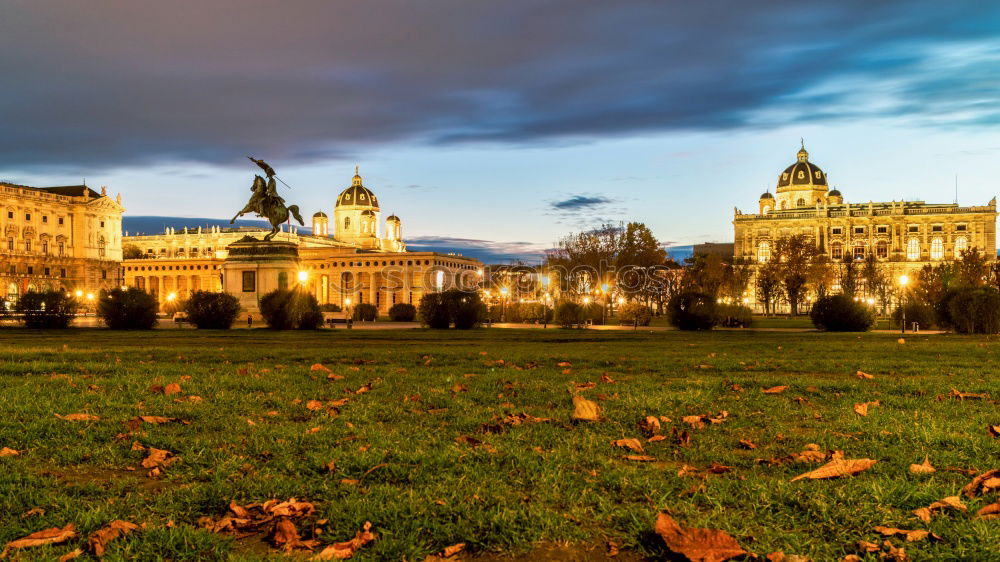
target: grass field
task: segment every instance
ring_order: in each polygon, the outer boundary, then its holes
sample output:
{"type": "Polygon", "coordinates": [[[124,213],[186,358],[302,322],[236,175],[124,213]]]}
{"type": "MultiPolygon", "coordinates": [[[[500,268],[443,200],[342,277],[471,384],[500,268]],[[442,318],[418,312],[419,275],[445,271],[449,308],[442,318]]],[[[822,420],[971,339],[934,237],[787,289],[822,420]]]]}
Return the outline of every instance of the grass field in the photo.
{"type": "Polygon", "coordinates": [[[762,555],[777,551],[831,561],[852,553],[876,561],[880,553],[862,553],[857,541],[883,542],[875,525],[933,531],[942,541],[890,539],[914,560],[1000,560],[1000,521],[977,519],[973,514],[996,497],[962,498],[969,511],[943,510],[924,523],[910,512],[959,493],[973,473],[1000,467],[999,444],[986,430],[1000,418],[993,399],[952,399],[950,389],[998,396],[996,342],[986,338],[920,335],[901,344],[889,334],[615,332],[518,330],[278,333],[263,330],[222,332],[168,331],[132,334],[90,329],[50,333],[0,329],[0,445],[20,452],[0,458],[0,545],[45,528],[74,524],[80,536],[58,545],[13,551],[12,559],[54,559],[86,543],[86,536],[116,518],[146,526],[108,544],[105,560],[259,559],[278,554],[261,533],[235,536],[203,530],[200,518],[220,519],[231,505],[294,497],[315,504],[315,513],[294,521],[299,533],[324,543],[348,540],[369,520],[377,539],[357,551],[356,560],[421,560],[459,542],[467,544],[461,558],[603,559],[612,543],[623,560],[663,558],[668,552],[652,528],[659,510],[668,510],[681,525],[725,530],[747,550],[762,555]],[[833,480],[789,480],[820,465],[788,459],[813,444],[822,453],[841,450],[846,458],[876,458],[877,464],[858,475],[833,480]],[[572,423],[574,392],[600,404],[601,421],[572,423]],[[180,457],[153,478],[141,464],[153,447],[180,457]],[[663,416],[659,441],[652,442],[636,425],[647,416],[663,416]],[[695,414],[723,419],[698,430],[681,418],[695,414]],[[937,473],[912,475],[907,468],[928,456],[937,473]],[[622,437],[640,439],[641,454],[611,444],[622,437]],[[172,423],[128,422],[139,415],[178,418],[172,423]],[[508,415],[521,413],[552,420],[514,424],[508,415]],[[80,413],[98,416],[97,421],[72,421],[55,416],[80,413]],[[181,387],[174,395],[150,388],[172,383],[181,387]],[[853,405],[878,400],[863,417],[853,405]],[[787,385],[782,393],[764,394],[760,389],[787,385]],[[344,379],[330,380],[317,362],[344,379]],[[652,461],[626,460],[637,453],[652,461]]]}

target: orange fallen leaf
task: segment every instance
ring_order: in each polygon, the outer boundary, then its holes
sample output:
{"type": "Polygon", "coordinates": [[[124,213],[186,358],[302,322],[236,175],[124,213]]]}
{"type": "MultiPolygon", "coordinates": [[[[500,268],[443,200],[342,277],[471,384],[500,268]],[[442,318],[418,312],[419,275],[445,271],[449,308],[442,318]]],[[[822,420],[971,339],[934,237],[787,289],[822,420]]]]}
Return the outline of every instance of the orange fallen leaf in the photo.
{"type": "Polygon", "coordinates": [[[661,429],[661,425],[659,420],[654,416],[646,416],[644,420],[639,422],[638,425],[639,429],[648,435],[656,435],[661,429]]]}
{"type": "Polygon", "coordinates": [[[588,400],[578,395],[574,395],[572,399],[574,410],[570,418],[575,421],[598,421],[600,418],[600,408],[595,402],[588,400]]]}
{"type": "Polygon", "coordinates": [[[95,556],[100,557],[104,555],[106,551],[106,545],[111,541],[132,531],[139,529],[139,526],[128,521],[114,520],[106,526],[101,528],[94,532],[88,537],[87,546],[87,551],[95,556]]]}
{"type": "Polygon", "coordinates": [[[982,494],[986,493],[994,489],[1000,488],[1000,469],[993,469],[985,472],[974,477],[972,481],[961,489],[963,494],[970,499],[982,494]]]}
{"type": "Polygon", "coordinates": [[[346,559],[350,558],[363,546],[375,540],[375,535],[370,532],[371,527],[371,523],[366,521],[363,526],[362,530],[357,532],[354,538],[347,541],[333,544],[326,547],[313,558],[315,560],[323,560],[346,559]]]}
{"type": "Polygon", "coordinates": [[[315,363],[310,367],[310,371],[318,371],[331,372],[331,370],[323,365],[319,363],[315,363]]]}
{"type": "Polygon", "coordinates": [[[633,438],[624,438],[613,441],[613,445],[615,446],[629,449],[636,452],[644,452],[641,442],[637,439],[633,438]]]}
{"type": "Polygon", "coordinates": [[[294,524],[290,519],[282,518],[275,525],[269,537],[269,540],[273,546],[290,550],[301,541],[300,536],[294,524]]]}
{"type": "Polygon", "coordinates": [[[166,385],[163,389],[163,394],[168,396],[174,394],[181,393],[181,386],[177,383],[171,383],[166,385]]]}
{"type": "Polygon", "coordinates": [[[169,423],[177,420],[173,418],[161,416],[138,416],[138,419],[145,423],[154,424],[152,425],[160,424],[169,423]]]}
{"type": "Polygon", "coordinates": [[[800,475],[790,480],[793,482],[803,479],[826,479],[835,478],[857,474],[870,468],[877,463],[877,460],[871,459],[835,459],[822,466],[812,471],[800,475]]]}
{"type": "Polygon", "coordinates": [[[762,393],[767,394],[779,394],[784,392],[789,386],[776,386],[764,389],[762,389],[762,393]]]}
{"type": "Polygon", "coordinates": [[[975,393],[968,393],[959,391],[955,388],[951,388],[949,396],[957,400],[974,399],[988,399],[988,394],[983,393],[979,394],[975,393]]]}
{"type": "Polygon", "coordinates": [[[74,413],[63,416],[64,415],[54,414],[59,418],[68,421],[99,421],[100,417],[95,415],[83,413],[74,413]]]}
{"type": "Polygon", "coordinates": [[[563,368],[572,366],[572,363],[563,361],[565,362],[560,362],[556,365],[559,367],[563,367],[563,368]]]}
{"type": "Polygon", "coordinates": [[[861,403],[856,403],[853,408],[856,413],[862,416],[867,416],[869,407],[880,406],[880,401],[876,400],[876,401],[861,403]]]}
{"type": "Polygon", "coordinates": [[[906,530],[897,528],[882,526],[877,526],[873,529],[884,536],[894,536],[899,535],[905,537],[907,542],[913,542],[922,540],[929,537],[932,540],[940,541],[942,537],[925,530],[906,530]]]}
{"type": "Polygon", "coordinates": [[[920,508],[912,511],[913,514],[923,521],[929,523],[933,512],[948,509],[952,509],[962,511],[967,511],[967,507],[963,504],[958,496],[950,496],[935,502],[924,508],[920,508]]]}
{"type": "Polygon", "coordinates": [[[313,434],[317,433],[322,429],[319,426],[308,429],[305,433],[308,434],[313,434]]]}
{"type": "Polygon", "coordinates": [[[0,448],[0,457],[11,456],[16,456],[20,454],[19,451],[8,447],[0,448]]]}
{"type": "Polygon", "coordinates": [[[976,519],[995,519],[1000,518],[1000,501],[995,503],[986,505],[976,512],[976,519]]]}
{"type": "Polygon", "coordinates": [[[630,461],[645,462],[653,462],[657,460],[656,458],[648,455],[626,455],[625,459],[630,461]]]}
{"type": "Polygon", "coordinates": [[[933,473],[937,471],[929,462],[929,456],[925,454],[925,461],[921,464],[912,464],[908,467],[910,472],[916,474],[924,474],[933,473]]]}
{"type": "Polygon", "coordinates": [[[875,377],[872,375],[864,372],[859,370],[860,371],[857,371],[855,376],[859,378],[860,379],[872,379],[875,377]]]}
{"type": "Polygon", "coordinates": [[[757,448],[756,444],[749,440],[741,439],[739,442],[740,447],[746,449],[751,450],[757,448]]]}
{"type": "Polygon", "coordinates": [[[323,402],[319,400],[308,400],[305,406],[307,410],[313,411],[321,410],[324,406],[323,402]]]}
{"type": "Polygon", "coordinates": [[[340,375],[331,372],[326,376],[327,380],[341,380],[345,378],[344,376],[340,375]]]}
{"type": "Polygon", "coordinates": [[[655,531],[663,540],[670,551],[684,556],[694,562],[722,562],[749,554],[725,531],[702,528],[683,528],[665,513],[661,512],[658,516],[655,526],[655,531]]]}
{"type": "Polygon", "coordinates": [[[0,554],[0,558],[4,558],[11,550],[36,547],[51,544],[59,544],[77,536],[73,522],[61,528],[55,527],[46,529],[32,533],[22,538],[7,543],[0,554]]]}
{"type": "Polygon", "coordinates": [[[990,435],[995,438],[1000,438],[1000,425],[988,425],[987,430],[990,435]]]}

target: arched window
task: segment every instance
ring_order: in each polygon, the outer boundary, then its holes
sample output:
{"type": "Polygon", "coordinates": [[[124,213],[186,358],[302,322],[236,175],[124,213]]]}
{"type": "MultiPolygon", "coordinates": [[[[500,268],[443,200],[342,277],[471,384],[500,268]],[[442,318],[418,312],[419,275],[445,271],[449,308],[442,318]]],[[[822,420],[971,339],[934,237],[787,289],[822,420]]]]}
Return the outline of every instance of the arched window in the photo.
{"type": "Polygon", "coordinates": [[[888,243],[884,240],[879,240],[876,245],[876,257],[879,259],[888,259],[888,243]]]}
{"type": "Polygon", "coordinates": [[[832,242],[831,245],[831,255],[832,259],[837,260],[841,260],[843,257],[843,248],[841,242],[832,242]]]}
{"type": "Polygon", "coordinates": [[[344,222],[344,229],[346,230],[350,230],[351,223],[350,218],[351,217],[345,217],[344,222]]]}
{"type": "Polygon", "coordinates": [[[762,214],[767,214],[770,212],[771,208],[770,206],[764,206],[762,209],[762,214]]]}
{"type": "Polygon", "coordinates": [[[758,244],[757,257],[758,261],[762,263],[766,262],[770,259],[771,253],[770,245],[768,241],[763,241],[758,244]]]}
{"type": "Polygon", "coordinates": [[[930,257],[933,260],[938,260],[943,259],[944,255],[944,251],[943,240],[940,238],[935,238],[931,240],[930,257]]]}
{"type": "Polygon", "coordinates": [[[853,256],[855,260],[863,260],[865,257],[865,243],[859,240],[854,243],[853,248],[853,256]]]}
{"type": "Polygon", "coordinates": [[[907,245],[907,260],[920,260],[920,246],[918,238],[909,238],[907,245]]]}
{"type": "Polygon", "coordinates": [[[804,198],[799,198],[796,204],[797,207],[804,207],[806,203],[804,198]]]}
{"type": "Polygon", "coordinates": [[[968,241],[966,237],[960,236],[955,239],[954,246],[955,257],[957,258],[961,257],[962,253],[968,250],[968,241]]]}

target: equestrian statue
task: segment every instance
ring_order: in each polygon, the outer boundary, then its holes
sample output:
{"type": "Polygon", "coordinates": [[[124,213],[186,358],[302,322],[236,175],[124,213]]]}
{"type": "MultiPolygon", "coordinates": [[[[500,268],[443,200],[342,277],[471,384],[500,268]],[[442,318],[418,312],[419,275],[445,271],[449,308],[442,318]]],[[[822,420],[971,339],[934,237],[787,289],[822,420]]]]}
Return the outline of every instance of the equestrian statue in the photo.
{"type": "Polygon", "coordinates": [[[269,241],[280,231],[282,223],[289,221],[290,214],[304,227],[304,222],[301,216],[297,205],[291,205],[286,207],[284,199],[278,195],[276,184],[276,177],[274,169],[263,160],[251,158],[247,157],[265,171],[267,180],[256,174],[251,189],[252,195],[246,206],[234,216],[230,223],[233,224],[237,218],[249,212],[253,212],[269,221],[272,227],[271,232],[264,236],[264,241],[269,241]]]}

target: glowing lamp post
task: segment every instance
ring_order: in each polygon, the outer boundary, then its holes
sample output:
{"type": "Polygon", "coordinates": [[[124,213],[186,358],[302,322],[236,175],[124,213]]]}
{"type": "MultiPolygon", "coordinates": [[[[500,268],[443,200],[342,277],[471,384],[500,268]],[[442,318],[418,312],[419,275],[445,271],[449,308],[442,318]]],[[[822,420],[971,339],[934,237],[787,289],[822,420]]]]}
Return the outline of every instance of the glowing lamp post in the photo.
{"type": "Polygon", "coordinates": [[[906,322],[905,315],[905,308],[906,288],[909,282],[909,277],[905,273],[899,277],[899,284],[901,288],[900,306],[901,318],[901,335],[905,335],[905,326],[906,322]]]}
{"type": "Polygon", "coordinates": [[[297,277],[300,284],[304,284],[308,281],[309,277],[309,275],[308,271],[303,270],[298,272],[297,277]]]}

